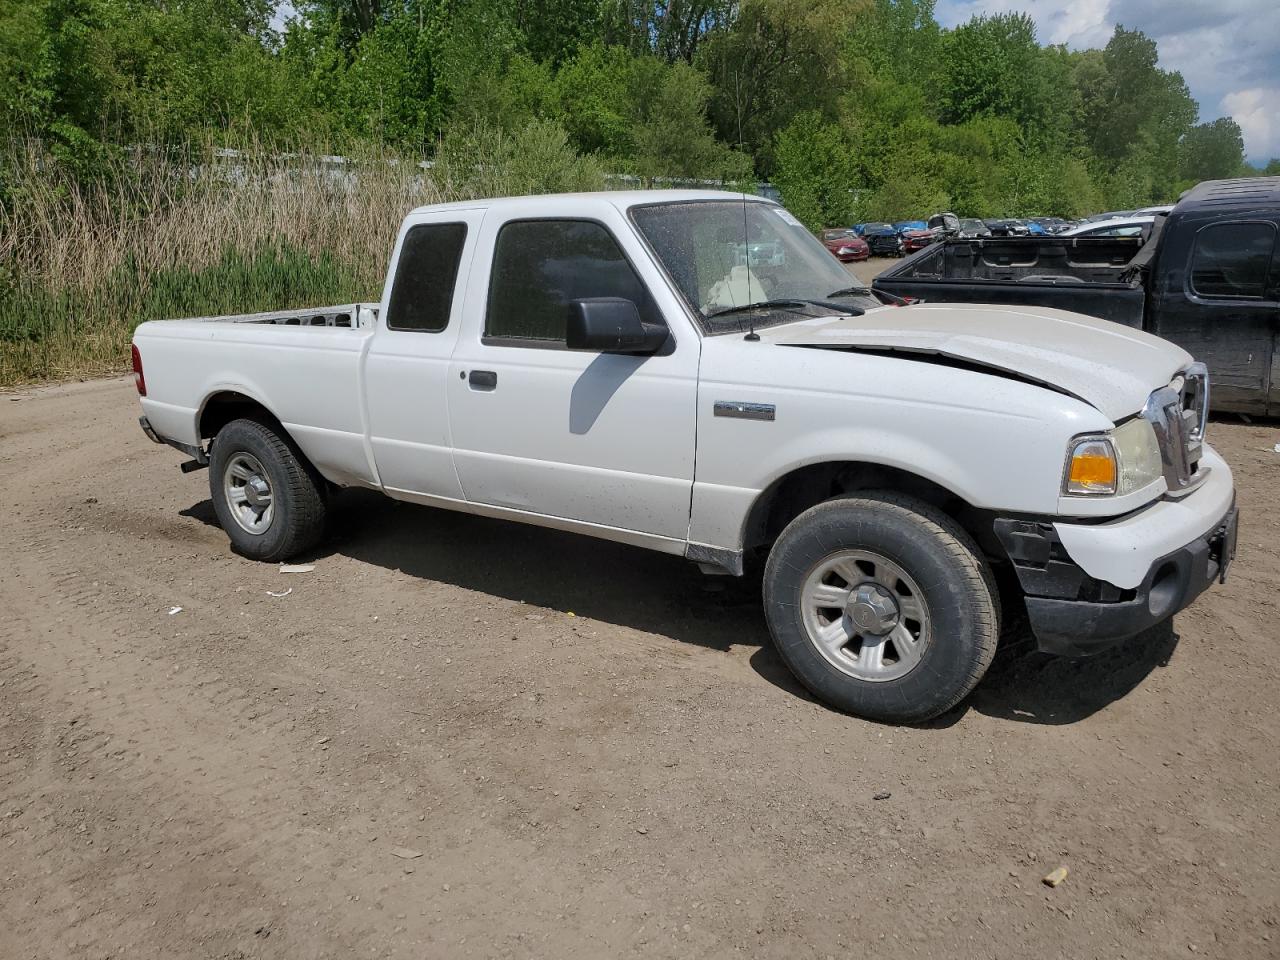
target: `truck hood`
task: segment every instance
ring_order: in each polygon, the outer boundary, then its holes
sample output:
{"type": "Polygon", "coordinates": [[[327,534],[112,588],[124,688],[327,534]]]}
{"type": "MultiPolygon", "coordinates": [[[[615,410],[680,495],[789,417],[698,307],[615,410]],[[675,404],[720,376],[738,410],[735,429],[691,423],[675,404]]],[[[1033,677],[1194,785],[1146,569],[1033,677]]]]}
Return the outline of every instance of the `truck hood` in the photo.
{"type": "Polygon", "coordinates": [[[1168,383],[1193,359],[1182,349],[1155,336],[1111,322],[1050,308],[938,303],[876,309],[860,316],[833,316],[801,320],[760,331],[761,339],[782,346],[895,352],[920,355],[920,359],[943,357],[987,368],[1065,392],[1087,402],[1115,422],[1140,410],[1153,390],[1168,383]]]}

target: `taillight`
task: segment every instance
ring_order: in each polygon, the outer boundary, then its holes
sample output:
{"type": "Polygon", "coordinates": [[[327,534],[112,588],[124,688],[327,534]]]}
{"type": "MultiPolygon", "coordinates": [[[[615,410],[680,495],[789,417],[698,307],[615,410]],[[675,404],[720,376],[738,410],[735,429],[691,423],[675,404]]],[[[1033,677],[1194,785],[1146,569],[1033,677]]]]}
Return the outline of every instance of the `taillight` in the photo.
{"type": "Polygon", "coordinates": [[[136,344],[132,344],[131,348],[133,373],[136,387],[140,396],[145,397],[147,393],[141,356],[138,348],[136,344]]]}

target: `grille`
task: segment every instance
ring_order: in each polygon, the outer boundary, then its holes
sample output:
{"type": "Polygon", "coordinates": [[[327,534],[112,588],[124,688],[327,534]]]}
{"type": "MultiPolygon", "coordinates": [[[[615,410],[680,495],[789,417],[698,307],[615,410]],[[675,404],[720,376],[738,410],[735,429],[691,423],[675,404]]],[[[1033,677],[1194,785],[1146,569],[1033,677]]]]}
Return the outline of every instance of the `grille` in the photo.
{"type": "Polygon", "coordinates": [[[1152,392],[1142,415],[1152,424],[1159,444],[1164,475],[1169,492],[1175,496],[1189,492],[1201,482],[1208,473],[1199,467],[1208,412],[1209,386],[1207,370],[1204,364],[1196,363],[1191,365],[1168,385],[1152,392]]]}

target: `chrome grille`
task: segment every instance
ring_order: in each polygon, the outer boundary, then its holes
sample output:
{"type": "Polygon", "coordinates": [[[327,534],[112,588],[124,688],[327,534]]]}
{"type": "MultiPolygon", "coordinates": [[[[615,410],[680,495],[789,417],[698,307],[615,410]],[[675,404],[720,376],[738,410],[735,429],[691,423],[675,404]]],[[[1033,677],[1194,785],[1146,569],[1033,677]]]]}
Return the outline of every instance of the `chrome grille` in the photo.
{"type": "Polygon", "coordinates": [[[1207,370],[1203,363],[1193,363],[1168,385],[1152,392],[1142,415],[1152,424],[1159,444],[1165,480],[1170,493],[1177,496],[1190,491],[1208,474],[1199,468],[1208,413],[1209,389],[1207,370]]]}

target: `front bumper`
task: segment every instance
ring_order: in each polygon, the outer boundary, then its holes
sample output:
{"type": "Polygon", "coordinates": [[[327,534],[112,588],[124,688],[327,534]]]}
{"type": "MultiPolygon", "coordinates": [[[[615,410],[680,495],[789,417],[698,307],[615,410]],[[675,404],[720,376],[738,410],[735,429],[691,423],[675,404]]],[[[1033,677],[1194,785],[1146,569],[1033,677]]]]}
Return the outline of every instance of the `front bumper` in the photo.
{"type": "Polygon", "coordinates": [[[1111,522],[1085,523],[1024,519],[997,519],[993,528],[1018,576],[1033,632],[1042,651],[1073,656],[1089,655],[1161,622],[1188,605],[1216,580],[1223,580],[1235,551],[1238,516],[1230,468],[1208,447],[1203,461],[1212,471],[1200,488],[1183,498],[1161,500],[1132,515],[1111,522]]]}
{"type": "Polygon", "coordinates": [[[1092,581],[1081,571],[1078,592],[1117,596],[1112,601],[1027,595],[1025,601],[1030,623],[1041,651],[1068,656],[1083,656],[1095,653],[1166,620],[1189,605],[1215,581],[1224,582],[1235,552],[1239,510],[1234,504],[1211,531],[1155,561],[1138,587],[1124,591],[1104,582],[1092,581]]]}

